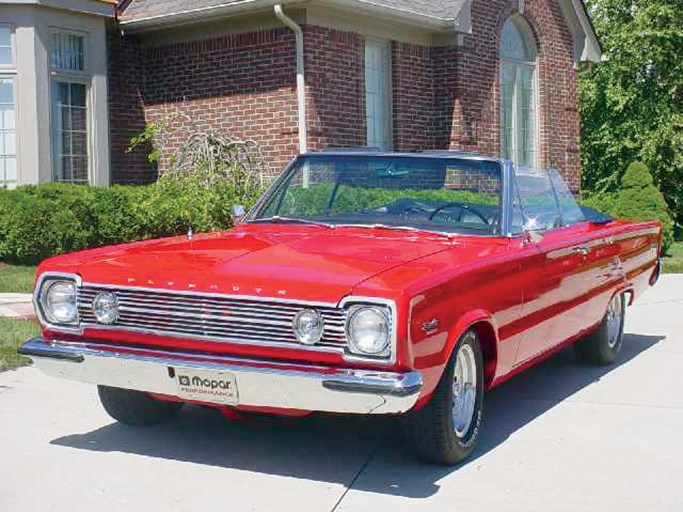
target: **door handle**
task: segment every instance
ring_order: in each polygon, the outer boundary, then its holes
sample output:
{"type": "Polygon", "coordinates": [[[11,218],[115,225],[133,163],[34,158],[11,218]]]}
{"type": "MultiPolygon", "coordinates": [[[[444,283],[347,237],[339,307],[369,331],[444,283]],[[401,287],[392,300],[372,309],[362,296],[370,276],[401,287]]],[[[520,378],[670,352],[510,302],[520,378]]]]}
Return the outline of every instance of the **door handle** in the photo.
{"type": "Polygon", "coordinates": [[[579,246],[571,248],[573,249],[571,250],[575,253],[585,256],[589,254],[590,250],[587,246],[579,246]]]}

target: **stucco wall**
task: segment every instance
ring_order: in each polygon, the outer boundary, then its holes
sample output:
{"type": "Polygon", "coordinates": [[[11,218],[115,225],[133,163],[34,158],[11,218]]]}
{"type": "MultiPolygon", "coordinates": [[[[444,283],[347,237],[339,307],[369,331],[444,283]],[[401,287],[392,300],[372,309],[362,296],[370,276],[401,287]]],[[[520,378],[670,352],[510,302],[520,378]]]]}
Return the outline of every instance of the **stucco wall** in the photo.
{"type": "Polygon", "coordinates": [[[73,73],[73,78],[85,81],[88,85],[89,110],[88,119],[90,126],[89,148],[91,183],[100,186],[109,185],[109,126],[107,92],[107,51],[105,32],[106,18],[102,17],[42,7],[14,5],[3,7],[1,23],[9,23],[15,29],[17,92],[15,100],[17,109],[17,147],[19,184],[24,184],[52,181],[51,106],[51,74],[50,61],[51,35],[53,29],[73,30],[84,34],[86,38],[86,53],[87,69],[82,73],[73,73]]]}

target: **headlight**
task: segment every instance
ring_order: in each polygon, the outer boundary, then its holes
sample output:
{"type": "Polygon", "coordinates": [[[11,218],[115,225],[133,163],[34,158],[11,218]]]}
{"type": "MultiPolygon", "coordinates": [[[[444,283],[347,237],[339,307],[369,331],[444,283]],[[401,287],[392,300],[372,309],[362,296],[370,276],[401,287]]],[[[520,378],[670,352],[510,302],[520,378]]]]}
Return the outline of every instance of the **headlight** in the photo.
{"type": "Polygon", "coordinates": [[[42,307],[48,322],[56,324],[72,325],[78,323],[78,312],[76,296],[76,287],[74,282],[55,280],[57,281],[48,282],[42,294],[42,307]]]}
{"type": "Polygon", "coordinates": [[[308,345],[313,345],[320,341],[323,333],[324,323],[322,316],[318,311],[311,309],[306,309],[297,313],[293,321],[293,331],[298,341],[303,344],[308,345]]]}
{"type": "Polygon", "coordinates": [[[389,346],[391,329],[389,316],[384,309],[378,307],[368,306],[360,306],[352,310],[347,323],[346,332],[350,351],[356,355],[384,356],[389,346]]]}
{"type": "Polygon", "coordinates": [[[119,317],[119,307],[116,295],[110,292],[102,292],[97,294],[93,300],[92,307],[93,314],[99,323],[110,325],[116,322],[119,317]]]}

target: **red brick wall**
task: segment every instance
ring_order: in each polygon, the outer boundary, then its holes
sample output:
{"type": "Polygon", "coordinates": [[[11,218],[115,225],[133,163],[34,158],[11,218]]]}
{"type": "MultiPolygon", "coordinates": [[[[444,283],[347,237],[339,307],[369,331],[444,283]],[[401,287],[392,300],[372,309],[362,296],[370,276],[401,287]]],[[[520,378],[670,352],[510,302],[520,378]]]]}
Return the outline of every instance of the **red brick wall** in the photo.
{"type": "Polygon", "coordinates": [[[399,150],[428,149],[433,148],[434,115],[435,111],[434,99],[434,79],[433,48],[420,45],[396,42],[392,43],[392,83],[393,105],[393,133],[394,149],[399,150]]]}
{"type": "Polygon", "coordinates": [[[262,32],[236,35],[147,49],[144,54],[144,70],[145,80],[143,97],[147,122],[165,120],[171,127],[165,150],[172,152],[194,131],[213,132],[256,141],[273,167],[279,169],[298,152],[294,37],[289,29],[281,28],[262,32]]]}
{"type": "MultiPolygon", "coordinates": [[[[174,150],[192,129],[219,131],[259,141],[275,172],[298,152],[294,36],[287,28],[153,48],[141,49],[134,39],[124,41],[111,37],[110,78],[113,176],[116,181],[141,179],[147,166],[144,151],[124,154],[130,138],[141,131],[145,122],[169,118],[172,130],[166,150],[174,150]]],[[[499,100],[499,38],[504,23],[515,10],[516,0],[473,0],[473,33],[464,37],[463,46],[432,47],[394,42],[392,46],[394,137],[395,149],[459,149],[488,154],[500,153],[499,100]]],[[[366,140],[364,82],[364,37],[358,34],[313,26],[304,26],[307,90],[307,112],[310,150],[330,146],[363,146],[366,140]]],[[[550,0],[526,0],[524,15],[537,36],[539,45],[540,123],[540,165],[559,167],[575,191],[579,186],[579,122],[577,108],[577,78],[572,59],[572,40],[557,2],[550,0]]]]}
{"type": "MultiPolygon", "coordinates": [[[[435,103],[435,121],[434,144],[438,147],[467,150],[488,154],[500,154],[499,67],[499,43],[503,25],[510,15],[516,11],[516,0],[474,0],[472,10],[472,34],[464,37],[464,44],[460,47],[434,49],[435,103]]],[[[539,166],[554,166],[562,172],[573,190],[578,191],[580,186],[578,145],[580,137],[577,90],[577,76],[572,57],[572,40],[558,3],[550,0],[526,0],[523,15],[537,36],[539,55],[538,59],[540,140],[539,166]]]]}
{"type": "Polygon", "coordinates": [[[110,140],[112,183],[138,183],[155,179],[155,172],[151,171],[146,156],[146,149],[142,148],[130,153],[126,152],[131,139],[141,133],[145,126],[145,115],[142,101],[143,65],[139,46],[134,39],[121,37],[116,31],[111,31],[108,35],[109,45],[108,82],[110,128],[110,140]]]}
{"type": "Polygon", "coordinates": [[[115,181],[124,181],[145,176],[154,179],[155,173],[147,163],[144,150],[127,155],[122,152],[129,143],[131,137],[139,134],[147,122],[163,122],[169,127],[163,145],[165,154],[170,154],[195,131],[211,131],[258,142],[271,168],[266,171],[273,174],[298,152],[294,37],[290,29],[282,28],[255,33],[234,35],[193,42],[179,43],[156,48],[143,48],[133,40],[126,41],[122,48],[112,44],[110,69],[112,144],[112,165],[115,181]]]}
{"type": "Polygon", "coordinates": [[[306,68],[308,137],[309,149],[317,149],[329,147],[365,146],[366,140],[364,74],[364,37],[358,34],[314,26],[306,26],[304,30],[305,64],[306,68]]]}

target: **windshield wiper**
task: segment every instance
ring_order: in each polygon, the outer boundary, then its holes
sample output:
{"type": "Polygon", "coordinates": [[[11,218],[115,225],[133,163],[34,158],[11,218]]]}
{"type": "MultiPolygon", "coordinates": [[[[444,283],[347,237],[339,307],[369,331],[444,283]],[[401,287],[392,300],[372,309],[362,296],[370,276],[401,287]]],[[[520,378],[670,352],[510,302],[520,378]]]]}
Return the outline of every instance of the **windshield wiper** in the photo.
{"type": "Polygon", "coordinates": [[[279,223],[293,223],[313,225],[325,227],[332,229],[335,227],[334,225],[316,221],[306,219],[290,217],[276,215],[276,216],[267,217],[255,219],[247,221],[249,223],[260,223],[264,222],[279,223]]]}
{"type": "Polygon", "coordinates": [[[383,229],[401,231],[417,232],[433,234],[449,238],[453,238],[454,234],[452,233],[429,230],[427,230],[409,226],[400,226],[381,223],[375,223],[371,224],[337,224],[336,227],[354,227],[372,229],[383,229]]]}

